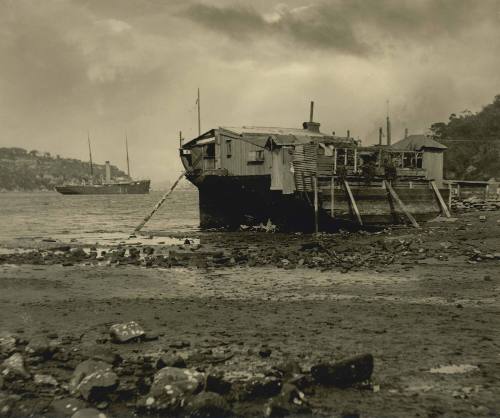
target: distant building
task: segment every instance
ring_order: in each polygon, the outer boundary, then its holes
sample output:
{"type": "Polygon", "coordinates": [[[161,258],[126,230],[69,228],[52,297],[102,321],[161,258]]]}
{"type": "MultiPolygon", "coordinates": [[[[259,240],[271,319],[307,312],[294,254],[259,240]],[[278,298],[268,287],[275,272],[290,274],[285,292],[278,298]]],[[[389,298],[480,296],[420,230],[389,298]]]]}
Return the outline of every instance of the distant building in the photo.
{"type": "Polygon", "coordinates": [[[429,180],[434,180],[440,185],[443,180],[443,153],[448,148],[428,136],[420,134],[421,135],[410,135],[392,145],[391,150],[401,153],[400,163],[398,168],[403,170],[406,169],[421,169],[425,170],[425,178],[429,180]]]}

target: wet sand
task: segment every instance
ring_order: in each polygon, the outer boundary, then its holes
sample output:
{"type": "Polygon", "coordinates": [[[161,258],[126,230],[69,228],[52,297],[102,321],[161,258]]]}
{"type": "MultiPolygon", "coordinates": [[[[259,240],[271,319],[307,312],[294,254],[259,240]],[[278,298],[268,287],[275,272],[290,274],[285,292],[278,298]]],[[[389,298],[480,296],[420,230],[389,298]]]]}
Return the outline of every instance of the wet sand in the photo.
{"type": "MultiPolygon", "coordinates": [[[[296,361],[305,375],[313,365],[323,361],[333,362],[362,353],[372,353],[375,365],[370,386],[339,389],[312,384],[303,388],[312,415],[343,416],[359,414],[363,416],[487,416],[500,414],[500,259],[500,214],[496,212],[478,213],[461,214],[455,222],[428,223],[422,230],[399,229],[376,234],[351,234],[316,237],[301,235],[288,236],[263,234],[197,234],[205,251],[219,249],[230,255],[244,254],[243,261],[231,260],[219,267],[210,266],[210,259],[197,268],[191,265],[170,267],[98,263],[90,261],[63,266],[54,262],[37,265],[4,262],[0,267],[1,307],[0,330],[11,332],[28,341],[35,335],[55,333],[54,338],[71,355],[65,360],[55,359],[30,366],[33,370],[53,375],[59,383],[68,381],[76,364],[96,345],[112,349],[132,365],[140,361],[152,364],[163,352],[176,353],[185,359],[188,367],[224,372],[226,377],[264,372],[286,361],[296,361]],[[158,339],[117,345],[109,341],[109,325],[135,320],[158,339]],[[310,254],[300,248],[319,241],[341,258],[357,252],[359,257],[330,264],[307,258],[326,257],[315,250],[310,254]],[[379,251],[391,262],[355,262],[362,254],[379,251]],[[270,254],[271,262],[256,266],[250,253],[270,254]],[[271,350],[269,358],[258,354],[263,345],[271,350]],[[479,221],[480,215],[486,215],[486,222],[479,221]],[[288,253],[288,263],[280,261],[288,253]]],[[[54,398],[66,395],[64,388],[46,392],[27,385],[29,396],[20,400],[39,414],[54,398]]],[[[262,415],[267,398],[245,401],[228,396],[232,411],[237,415],[262,415]]],[[[110,403],[104,410],[109,416],[121,416],[134,410],[133,401],[110,403]]],[[[6,394],[16,393],[18,386],[6,382],[2,391],[6,394]]],[[[154,375],[155,369],[145,371],[142,375],[154,375]]]]}

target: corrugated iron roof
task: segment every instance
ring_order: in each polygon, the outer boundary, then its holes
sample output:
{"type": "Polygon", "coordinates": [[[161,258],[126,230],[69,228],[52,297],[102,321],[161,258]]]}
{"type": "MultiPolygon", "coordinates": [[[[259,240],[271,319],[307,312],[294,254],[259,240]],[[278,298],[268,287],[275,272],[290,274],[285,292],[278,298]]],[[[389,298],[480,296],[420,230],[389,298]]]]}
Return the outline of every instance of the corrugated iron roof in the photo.
{"type": "Polygon", "coordinates": [[[390,147],[395,150],[406,151],[420,151],[425,148],[429,149],[433,149],[444,150],[448,148],[431,138],[425,135],[409,135],[408,137],[399,141],[390,147]]]}
{"type": "MultiPolygon", "coordinates": [[[[245,126],[241,127],[219,127],[218,130],[222,131],[227,135],[236,139],[240,139],[258,146],[264,147],[268,141],[273,141],[275,145],[281,146],[285,145],[304,144],[312,142],[339,143],[350,143],[354,140],[351,138],[339,137],[311,131],[306,129],[294,128],[268,127],[250,127],[245,126]]],[[[187,147],[192,146],[202,139],[213,137],[215,133],[215,129],[211,129],[198,137],[187,142],[182,146],[187,147]]]]}
{"type": "Polygon", "coordinates": [[[233,132],[239,135],[286,135],[316,137],[322,137],[330,135],[315,132],[304,129],[298,128],[265,127],[244,126],[240,127],[221,127],[222,129],[233,132]]]}

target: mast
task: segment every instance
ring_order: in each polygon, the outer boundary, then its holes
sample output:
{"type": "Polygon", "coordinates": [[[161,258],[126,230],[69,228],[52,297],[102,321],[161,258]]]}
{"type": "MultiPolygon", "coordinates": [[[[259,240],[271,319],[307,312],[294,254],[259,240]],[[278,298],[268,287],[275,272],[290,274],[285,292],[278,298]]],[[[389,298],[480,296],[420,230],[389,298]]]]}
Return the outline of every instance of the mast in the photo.
{"type": "Polygon", "coordinates": [[[92,158],[91,145],[89,133],[88,131],[88,140],[89,156],[89,160],[90,172],[91,178],[93,181],[93,165],[92,158]]]}
{"type": "Polygon", "coordinates": [[[129,158],[128,145],[128,141],[127,134],[125,139],[126,139],[125,143],[126,147],[126,152],[127,170],[127,174],[130,179],[130,169],[129,158]]]}
{"type": "Polygon", "coordinates": [[[199,137],[201,134],[201,121],[200,104],[200,90],[198,87],[197,94],[197,101],[198,119],[198,131],[199,137]]]}

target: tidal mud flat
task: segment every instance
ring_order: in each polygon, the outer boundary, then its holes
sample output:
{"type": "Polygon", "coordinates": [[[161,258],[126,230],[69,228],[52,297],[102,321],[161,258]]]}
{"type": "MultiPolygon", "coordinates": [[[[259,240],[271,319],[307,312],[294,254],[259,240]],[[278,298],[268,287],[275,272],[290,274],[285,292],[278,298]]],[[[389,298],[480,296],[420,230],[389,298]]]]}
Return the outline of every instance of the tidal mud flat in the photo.
{"type": "Polygon", "coordinates": [[[458,215],[457,220],[427,223],[420,230],[405,228],[327,235],[203,232],[169,239],[155,234],[106,245],[46,239],[29,246],[4,248],[0,257],[1,341],[0,413],[4,416],[142,416],[150,415],[197,416],[497,416],[500,412],[500,232],[499,211],[471,212],[458,215]]]}

